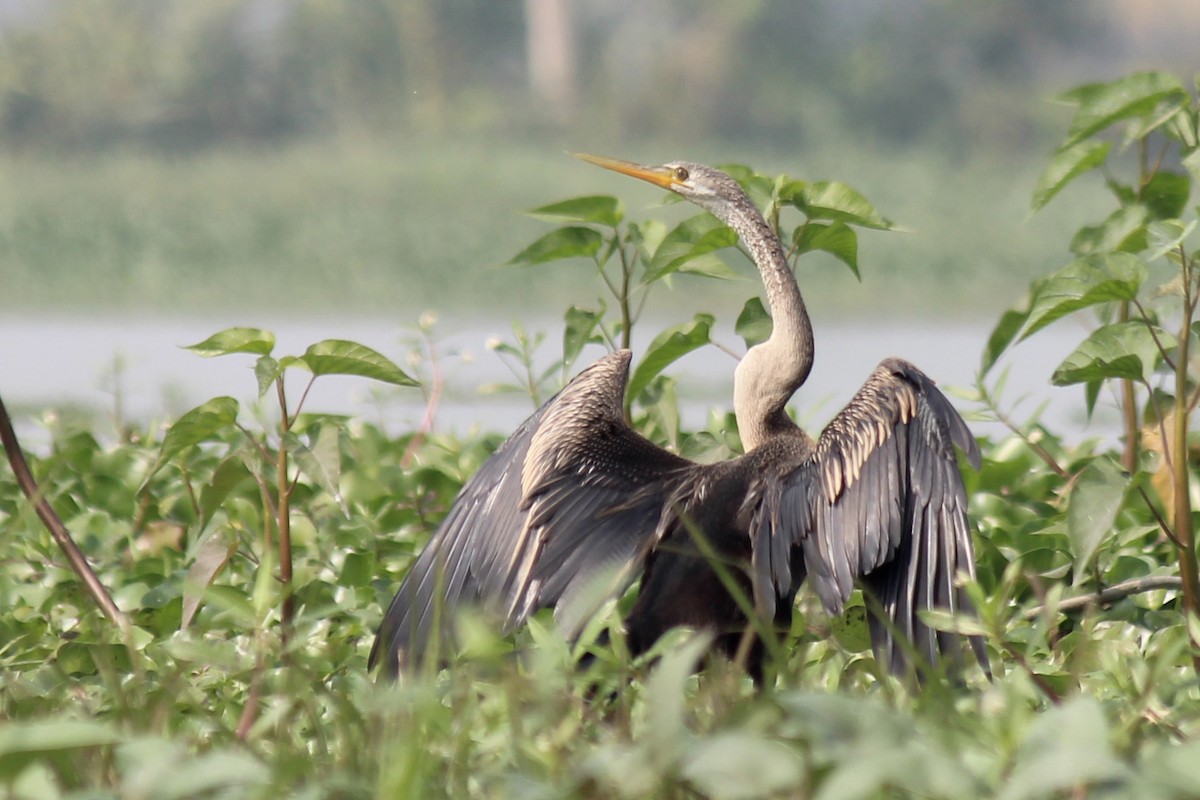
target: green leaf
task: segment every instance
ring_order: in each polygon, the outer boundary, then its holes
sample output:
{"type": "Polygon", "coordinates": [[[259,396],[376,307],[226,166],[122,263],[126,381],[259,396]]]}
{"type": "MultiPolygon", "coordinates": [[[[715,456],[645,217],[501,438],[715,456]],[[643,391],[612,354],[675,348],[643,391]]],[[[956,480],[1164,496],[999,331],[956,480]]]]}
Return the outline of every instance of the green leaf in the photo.
{"type": "Polygon", "coordinates": [[[0,725],[0,775],[10,779],[23,770],[37,755],[113,744],[121,741],[121,735],[112,727],[104,723],[87,720],[49,718],[35,721],[10,721],[0,725]]]}
{"type": "Polygon", "coordinates": [[[624,206],[616,197],[596,195],[578,197],[540,207],[527,212],[532,217],[553,222],[580,223],[596,224],[616,228],[624,218],[624,206]]]}
{"type": "Polygon", "coordinates": [[[986,375],[1001,356],[1013,342],[1017,335],[1025,325],[1030,313],[1028,309],[1010,309],[1000,316],[990,335],[981,356],[981,375],[986,375]]]}
{"type": "MultiPolygon", "coordinates": [[[[1127,321],[1103,326],[1095,331],[1059,365],[1053,374],[1052,381],[1055,385],[1067,385],[1114,378],[1136,380],[1149,380],[1161,356],[1153,335],[1144,321],[1127,321]]],[[[1158,340],[1165,348],[1175,346],[1175,337],[1155,327],[1158,340]]]]}
{"type": "Polygon", "coordinates": [[[696,314],[691,322],[669,328],[660,333],[649,346],[643,358],[634,371],[629,383],[627,395],[627,404],[639,396],[653,378],[661,373],[667,366],[686,354],[703,346],[710,342],[710,332],[714,319],[710,314],[696,314]]]}
{"type": "Polygon", "coordinates": [[[1052,159],[1038,180],[1034,190],[1031,206],[1034,211],[1042,208],[1069,183],[1077,177],[1102,164],[1108,155],[1112,145],[1108,142],[1082,142],[1077,145],[1060,150],[1052,159]]]}
{"type": "Polygon", "coordinates": [[[684,684],[695,671],[698,662],[712,644],[712,635],[705,632],[693,633],[680,645],[665,653],[646,682],[646,695],[649,699],[647,714],[647,743],[653,763],[664,765],[673,763],[685,746],[688,732],[685,722],[685,703],[684,684]]]}
{"type": "Polygon", "coordinates": [[[829,620],[831,632],[840,646],[849,652],[865,652],[870,649],[871,643],[867,620],[867,611],[864,605],[859,604],[847,606],[842,614],[829,620]]]}
{"type": "Polygon", "coordinates": [[[182,611],[180,630],[186,630],[194,616],[206,591],[237,551],[239,542],[236,536],[222,528],[214,531],[197,546],[195,558],[189,567],[183,590],[182,611]]]}
{"type": "Polygon", "coordinates": [[[274,349],[275,337],[273,333],[256,328],[242,327],[232,327],[219,332],[201,342],[183,348],[205,357],[210,357],[238,353],[252,353],[266,356],[274,349]]]}
{"type": "Polygon", "coordinates": [[[770,336],[773,329],[773,321],[764,307],[760,298],[756,296],[747,300],[735,323],[735,333],[743,338],[748,348],[767,340],[770,336]]]}
{"type": "Polygon", "coordinates": [[[312,344],[298,360],[316,376],[337,374],[365,377],[400,386],[419,386],[418,382],[406,374],[390,360],[366,346],[346,340],[328,339],[312,344]]]}
{"type": "Polygon", "coordinates": [[[597,328],[601,321],[605,310],[603,304],[599,310],[584,309],[577,306],[571,306],[564,315],[563,348],[563,367],[567,368],[575,362],[584,346],[603,341],[596,333],[597,328]]]}
{"type": "Polygon", "coordinates": [[[749,800],[762,797],[784,795],[789,787],[799,788],[804,776],[804,762],[799,753],[778,740],[744,730],[729,730],[698,742],[687,751],[680,768],[681,776],[695,787],[703,796],[725,800],[749,800]]]}
{"type": "Polygon", "coordinates": [[[1190,191],[1191,182],[1188,176],[1164,170],[1157,171],[1140,191],[1140,199],[1147,208],[1152,219],[1161,220],[1176,218],[1182,215],[1185,210],[1190,191]]]}
{"type": "Polygon", "coordinates": [[[1175,76],[1161,72],[1143,72],[1123,77],[1111,82],[1091,84],[1079,87],[1061,95],[1059,99],[1078,106],[1069,129],[1069,135],[1063,147],[1067,148],[1120,121],[1150,114],[1161,101],[1173,98],[1180,99],[1186,96],[1186,91],[1175,76]]]}
{"type": "Polygon", "coordinates": [[[558,228],[539,238],[511,259],[507,264],[519,266],[529,266],[572,258],[592,258],[599,252],[604,240],[600,233],[590,228],[574,226],[558,228]]]}
{"type": "Polygon", "coordinates": [[[219,509],[231,492],[243,482],[252,478],[251,474],[240,454],[235,454],[221,460],[209,480],[201,489],[198,506],[200,514],[198,529],[203,530],[215,512],[219,509]]]}
{"type": "Polygon", "coordinates": [[[217,790],[239,787],[265,787],[270,779],[270,770],[262,763],[249,754],[241,751],[218,750],[204,753],[179,761],[173,769],[157,771],[156,780],[145,784],[143,797],[152,797],[158,800],[180,800],[204,796],[257,796],[257,792],[226,792],[218,795],[217,790]]]}
{"type": "Polygon", "coordinates": [[[857,233],[841,221],[830,224],[810,223],[799,226],[794,233],[793,240],[796,252],[801,253],[817,250],[828,252],[848,266],[856,278],[861,280],[857,259],[857,233]]]}
{"type": "Polygon", "coordinates": [[[1200,183],[1200,147],[1193,150],[1184,157],[1181,162],[1188,171],[1191,176],[1193,181],[1200,183]]]}
{"type": "Polygon", "coordinates": [[[1051,707],[1036,717],[1025,739],[1020,745],[1006,781],[996,797],[1000,800],[1033,800],[1062,794],[1078,787],[1129,778],[1129,770],[1112,750],[1109,741],[1109,726],[1097,701],[1089,697],[1080,696],[1069,699],[1061,705],[1051,707]]]}
{"type": "Polygon", "coordinates": [[[845,184],[837,181],[821,181],[806,184],[803,188],[799,199],[795,204],[811,219],[826,219],[863,227],[882,230],[894,230],[896,226],[889,220],[881,216],[872,204],[862,195],[845,184]]]}
{"type": "Polygon", "coordinates": [[[258,393],[260,398],[266,395],[285,368],[276,359],[269,355],[263,355],[255,362],[255,375],[258,387],[258,393]]]}
{"type": "Polygon", "coordinates": [[[341,462],[340,441],[340,432],[336,426],[321,426],[312,443],[306,443],[295,434],[289,431],[283,438],[283,445],[303,474],[334,498],[345,516],[349,519],[350,511],[340,491],[341,462]]]}
{"type": "Polygon", "coordinates": [[[719,220],[708,214],[699,214],[684,220],[664,237],[647,264],[641,283],[647,284],[678,271],[723,278],[738,277],[723,261],[711,254],[718,250],[736,246],[738,239],[736,233],[719,220]]]}
{"type": "Polygon", "coordinates": [[[1144,205],[1134,204],[1117,209],[1099,225],[1082,227],[1073,237],[1070,246],[1072,252],[1081,256],[1117,251],[1128,252],[1137,252],[1145,248],[1146,244],[1145,226],[1150,219],[1149,211],[1144,205]]]}
{"type": "Polygon", "coordinates": [[[1070,313],[1100,303],[1134,299],[1149,270],[1137,257],[1121,253],[1110,253],[1104,255],[1092,256],[1073,262],[1039,283],[1026,326],[1020,337],[1023,340],[1047,325],[1070,313]]]}
{"type": "Polygon", "coordinates": [[[185,413],[170,427],[164,437],[160,452],[138,491],[143,491],[150,478],[170,460],[184,451],[202,442],[209,440],[236,423],[238,408],[238,402],[230,397],[217,397],[209,400],[185,413]]]}
{"type": "Polygon", "coordinates": [[[1148,250],[1145,255],[1146,261],[1152,261],[1169,253],[1175,253],[1179,245],[1189,237],[1197,225],[1197,219],[1190,220],[1186,225],[1179,219],[1168,219],[1151,223],[1147,226],[1148,250]]]}
{"type": "Polygon", "coordinates": [[[1083,577],[1096,551],[1106,535],[1112,532],[1114,522],[1123,502],[1129,479],[1112,459],[1107,457],[1098,457],[1091,461],[1078,476],[1068,498],[1067,509],[1067,529],[1074,557],[1074,580],[1077,584],[1083,577]]]}

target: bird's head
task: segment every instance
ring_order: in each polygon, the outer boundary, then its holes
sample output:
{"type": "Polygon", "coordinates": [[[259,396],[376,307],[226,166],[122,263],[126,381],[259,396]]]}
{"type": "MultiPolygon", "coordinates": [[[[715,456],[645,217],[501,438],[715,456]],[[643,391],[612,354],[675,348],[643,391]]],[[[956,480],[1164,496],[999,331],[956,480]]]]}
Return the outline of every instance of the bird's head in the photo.
{"type": "Polygon", "coordinates": [[[740,185],[729,175],[715,168],[692,162],[676,161],[657,166],[648,166],[611,158],[586,154],[573,153],[576,157],[610,170],[646,181],[676,193],[705,209],[724,221],[729,222],[731,212],[735,207],[749,202],[740,185]]]}

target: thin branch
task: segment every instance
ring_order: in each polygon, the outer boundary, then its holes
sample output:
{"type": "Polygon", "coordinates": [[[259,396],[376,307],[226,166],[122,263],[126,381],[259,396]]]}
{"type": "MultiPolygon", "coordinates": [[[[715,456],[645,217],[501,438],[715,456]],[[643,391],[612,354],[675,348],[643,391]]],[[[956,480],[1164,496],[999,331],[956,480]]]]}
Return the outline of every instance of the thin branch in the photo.
{"type": "Polygon", "coordinates": [[[21,449],[3,401],[0,399],[0,437],[11,468],[22,491],[32,504],[38,516],[66,556],[73,570],[82,582],[104,614],[123,631],[129,630],[129,622],[89,564],[61,519],[47,501],[34,478],[21,449]]]}
{"type": "MultiPolygon", "coordinates": [[[[1134,595],[1161,589],[1181,589],[1183,585],[1182,579],[1176,576],[1150,576],[1121,582],[1096,592],[1065,598],[1054,606],[1056,610],[1066,612],[1078,610],[1091,605],[1110,605],[1118,601],[1134,595]]],[[[1035,619],[1046,611],[1046,605],[1039,605],[1023,613],[1023,618],[1029,620],[1035,619]]]]}
{"type": "Polygon", "coordinates": [[[1175,366],[1172,360],[1169,356],[1168,350],[1161,341],[1157,335],[1156,328],[1152,322],[1151,317],[1136,297],[1130,299],[1137,309],[1141,319],[1145,324],[1149,333],[1166,365],[1170,368],[1173,373],[1175,366]]]}
{"type": "Polygon", "coordinates": [[[1177,548],[1181,548],[1181,544],[1175,535],[1173,530],[1162,515],[1158,510],[1143,487],[1139,485],[1137,488],[1146,505],[1156,520],[1163,534],[1177,548]]]}

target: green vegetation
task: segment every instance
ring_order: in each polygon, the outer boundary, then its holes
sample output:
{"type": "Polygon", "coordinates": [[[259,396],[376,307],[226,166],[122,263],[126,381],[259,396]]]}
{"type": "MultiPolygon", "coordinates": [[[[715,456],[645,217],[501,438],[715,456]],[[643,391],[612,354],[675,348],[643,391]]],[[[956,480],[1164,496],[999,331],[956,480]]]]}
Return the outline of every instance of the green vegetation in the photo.
{"type": "MultiPolygon", "coordinates": [[[[299,142],[280,150],[221,150],[172,159],[150,154],[118,153],[71,159],[38,154],[0,156],[0,268],[5,280],[0,309],[30,313],[42,310],[147,314],[252,311],[265,305],[296,312],[373,314],[404,320],[430,308],[449,314],[485,309],[492,315],[534,316],[533,310],[568,305],[590,289],[587,269],[510,271],[495,268],[540,230],[521,210],[598,188],[624,192],[632,208],[644,209],[657,201],[650,189],[629,193],[616,177],[598,176],[551,146],[413,141],[299,142]]],[[[817,314],[921,316],[938,297],[938,314],[972,315],[995,307],[996,297],[1016,297],[1026,281],[1056,264],[1063,225],[1078,225],[1101,207],[1086,200],[1049,209],[1046,217],[1026,221],[1027,188],[1038,176],[1034,165],[984,154],[952,165],[935,152],[889,151],[855,155],[852,143],[784,155],[736,147],[681,151],[677,145],[642,144],[616,155],[659,161],[682,157],[698,160],[752,160],[806,181],[841,177],[874,199],[910,234],[863,240],[864,282],[825,258],[804,264],[802,277],[817,314]]],[[[729,285],[682,278],[690,307],[735,314],[742,295],[756,291],[750,270],[741,270],[747,281],[731,293],[729,285]]],[[[649,317],[673,316],[678,300],[648,306],[649,317]]]]}
{"type": "MultiPolygon", "coordinates": [[[[1126,412],[1124,449],[1114,454],[1101,442],[1070,443],[1035,422],[983,444],[984,468],[967,476],[979,548],[978,619],[937,619],[936,623],[986,635],[995,674],[907,689],[876,667],[863,642],[860,607],[831,622],[803,595],[776,684],[759,692],[729,664],[692,674],[708,643],[682,630],[639,661],[627,657],[612,609],[572,651],[542,616],[511,637],[498,638],[477,619],[462,619],[466,647],[446,671],[413,676],[398,686],[375,686],[364,672],[371,635],[398,580],[461,484],[502,439],[496,434],[460,441],[426,431],[390,435],[360,420],[305,414],[295,378],[341,372],[406,385],[410,378],[369,350],[344,342],[322,342],[297,357],[277,356],[268,332],[227,330],[192,348],[199,354],[253,360],[260,393],[278,400],[275,414],[245,410],[218,396],[163,430],[133,431],[113,444],[86,427],[51,421],[52,446],[33,463],[38,481],[130,621],[124,629],[104,619],[20,495],[12,473],[0,470],[0,686],[0,785],[15,798],[396,797],[964,798],[1187,798],[1200,782],[1200,677],[1190,422],[1200,395],[1196,350],[1197,258],[1192,184],[1200,180],[1197,100],[1172,77],[1156,73],[1083,88],[1066,96],[1076,109],[1066,140],[1038,181],[1033,205],[1040,208],[1088,171],[1102,171],[1114,205],[1078,233],[1057,229],[1078,260],[1034,282],[1028,303],[1002,316],[983,358],[983,404],[1002,413],[1007,401],[992,366],[1008,345],[1071,313],[1097,311],[1097,328],[1056,372],[1057,383],[1083,385],[1086,404],[1112,390],[1126,412]],[[606,627],[614,643],[593,645],[606,627]]],[[[637,290],[669,296],[659,282],[682,271],[721,272],[711,253],[730,244],[720,229],[694,218],[664,225],[657,210],[627,217],[617,200],[592,197],[538,209],[564,229],[532,225],[508,271],[556,271],[547,262],[569,257],[605,273],[615,294],[567,311],[563,348],[568,362],[587,338],[617,339],[636,322],[637,290]]],[[[791,242],[873,276],[872,239],[903,240],[902,233],[859,236],[855,229],[888,227],[872,205],[847,187],[766,178],[740,174],[791,242]]],[[[666,365],[705,337],[699,316],[640,355],[633,419],[654,437],[692,455],[731,446],[727,415],[698,432],[679,431],[666,365]]],[[[748,302],[737,327],[748,339],[761,334],[763,321],[748,302]]],[[[562,375],[528,375],[531,393],[562,375]]],[[[520,366],[524,352],[519,341],[501,349],[520,366]]],[[[876,194],[866,191],[889,218],[898,216],[876,194]]]]}

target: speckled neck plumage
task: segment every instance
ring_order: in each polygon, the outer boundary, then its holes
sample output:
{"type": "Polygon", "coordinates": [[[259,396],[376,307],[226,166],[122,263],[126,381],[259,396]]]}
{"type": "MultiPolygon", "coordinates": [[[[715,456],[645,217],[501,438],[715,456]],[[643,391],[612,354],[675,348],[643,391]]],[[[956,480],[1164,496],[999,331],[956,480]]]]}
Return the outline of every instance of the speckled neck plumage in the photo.
{"type": "Polygon", "coordinates": [[[783,424],[790,424],[784,410],[786,403],[807,378],[813,363],[814,346],[811,323],[799,288],[778,238],[747,196],[742,194],[713,211],[741,237],[761,274],[773,323],[772,335],[767,340],[750,349],[734,373],[734,408],[744,448],[749,451],[766,441],[783,424]]]}

